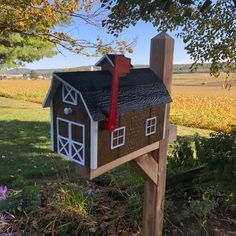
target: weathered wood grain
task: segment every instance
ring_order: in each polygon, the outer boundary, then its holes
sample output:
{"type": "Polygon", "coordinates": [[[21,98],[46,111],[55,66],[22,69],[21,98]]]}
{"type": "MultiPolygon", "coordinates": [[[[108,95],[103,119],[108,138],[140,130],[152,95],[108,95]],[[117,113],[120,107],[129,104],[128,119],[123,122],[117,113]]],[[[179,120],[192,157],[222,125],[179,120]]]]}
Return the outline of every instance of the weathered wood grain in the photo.
{"type": "MultiPolygon", "coordinates": [[[[166,179],[167,151],[169,131],[168,124],[165,128],[165,139],[160,141],[160,146],[158,150],[151,152],[154,158],[158,163],[158,181],[157,185],[147,179],[145,182],[144,200],[143,223],[143,232],[144,236],[161,236],[163,229],[164,206],[166,179]]],[[[167,88],[170,94],[171,92],[172,76],[173,58],[174,40],[170,36],[163,32],[151,40],[150,67],[153,71],[163,82],[167,88]]],[[[165,119],[167,125],[169,120],[169,105],[165,108],[167,109],[165,119]]]]}
{"type": "Polygon", "coordinates": [[[142,175],[145,176],[145,179],[149,179],[149,181],[151,181],[155,184],[157,184],[158,180],[158,175],[157,177],[158,169],[158,164],[150,154],[146,154],[144,155],[139,157],[132,161],[131,163],[134,167],[140,171],[142,171],[142,175]]]}

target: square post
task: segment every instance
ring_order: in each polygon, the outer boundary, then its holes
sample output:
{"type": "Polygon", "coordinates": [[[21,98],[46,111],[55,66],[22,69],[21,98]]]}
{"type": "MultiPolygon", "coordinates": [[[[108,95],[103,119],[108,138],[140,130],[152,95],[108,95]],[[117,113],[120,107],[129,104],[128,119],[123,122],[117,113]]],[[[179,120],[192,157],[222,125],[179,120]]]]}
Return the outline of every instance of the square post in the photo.
{"type": "MultiPolygon", "coordinates": [[[[164,130],[165,135],[164,139],[160,141],[160,145],[158,150],[151,152],[152,157],[155,159],[158,165],[157,178],[157,184],[153,183],[150,179],[145,179],[144,194],[143,219],[143,232],[144,236],[161,236],[163,229],[164,205],[166,182],[167,154],[169,131],[168,127],[169,125],[169,111],[170,107],[168,103],[166,106],[165,124],[166,122],[165,132],[164,130]]],[[[170,94],[171,92],[172,76],[173,62],[174,40],[169,35],[163,32],[151,39],[150,67],[153,71],[163,82],[167,88],[170,94]]]]}

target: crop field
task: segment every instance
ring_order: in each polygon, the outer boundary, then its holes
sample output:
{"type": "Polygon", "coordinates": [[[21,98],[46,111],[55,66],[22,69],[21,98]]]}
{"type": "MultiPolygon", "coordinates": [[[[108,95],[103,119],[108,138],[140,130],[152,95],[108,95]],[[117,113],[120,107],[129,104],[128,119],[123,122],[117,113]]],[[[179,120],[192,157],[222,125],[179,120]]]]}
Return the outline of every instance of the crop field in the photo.
{"type": "Polygon", "coordinates": [[[212,76],[211,77],[209,73],[185,73],[181,74],[173,74],[173,84],[176,85],[195,85],[208,84],[225,81],[226,80],[234,80],[236,79],[235,75],[231,75],[227,76],[227,74],[221,73],[221,75],[217,78],[216,78],[212,76]]]}
{"type": "Polygon", "coordinates": [[[42,103],[43,100],[45,96],[50,85],[50,81],[42,80],[31,81],[25,80],[0,80],[0,96],[3,97],[18,99],[38,103],[42,103]]]}
{"type": "MultiPolygon", "coordinates": [[[[220,86],[195,86],[193,83],[190,87],[190,75],[183,74],[181,78],[179,74],[177,80],[186,81],[187,86],[173,86],[172,92],[173,102],[171,106],[171,122],[179,125],[214,130],[219,130],[228,131],[231,124],[232,125],[236,125],[236,86],[232,87],[229,91],[221,88],[220,86]]],[[[37,103],[42,103],[45,96],[50,85],[50,81],[43,81],[39,80],[35,81],[21,80],[0,80],[0,96],[34,102],[37,103]]],[[[198,79],[194,77],[192,81],[196,81],[198,79]]],[[[203,74],[202,76],[210,79],[205,75],[203,74]]],[[[176,75],[174,75],[174,79],[176,79],[176,75]]],[[[192,75],[199,77],[200,75],[192,75]]]]}
{"type": "Polygon", "coordinates": [[[236,125],[236,87],[234,87],[229,91],[225,90],[218,86],[212,87],[190,86],[174,86],[172,90],[173,96],[173,101],[171,109],[171,122],[177,124],[191,127],[195,127],[214,130],[218,131],[220,130],[224,131],[228,131],[231,125],[236,125]]]}

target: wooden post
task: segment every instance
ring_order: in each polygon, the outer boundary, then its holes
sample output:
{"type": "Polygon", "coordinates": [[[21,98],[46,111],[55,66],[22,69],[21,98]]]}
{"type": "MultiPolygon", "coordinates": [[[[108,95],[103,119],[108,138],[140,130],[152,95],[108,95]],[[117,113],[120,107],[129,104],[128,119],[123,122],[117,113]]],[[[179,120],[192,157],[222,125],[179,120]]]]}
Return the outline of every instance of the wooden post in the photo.
{"type": "MultiPolygon", "coordinates": [[[[164,203],[165,196],[166,178],[167,154],[169,131],[168,127],[169,121],[169,103],[166,107],[165,120],[166,124],[165,131],[164,130],[165,135],[164,139],[160,142],[159,149],[152,152],[151,154],[158,164],[157,179],[157,185],[149,179],[145,179],[144,194],[143,222],[143,232],[144,236],[161,236],[163,229],[164,203]]],[[[150,67],[155,73],[164,83],[170,93],[171,92],[172,76],[173,60],[174,40],[169,35],[163,32],[151,39],[150,66],[150,67]]]]}

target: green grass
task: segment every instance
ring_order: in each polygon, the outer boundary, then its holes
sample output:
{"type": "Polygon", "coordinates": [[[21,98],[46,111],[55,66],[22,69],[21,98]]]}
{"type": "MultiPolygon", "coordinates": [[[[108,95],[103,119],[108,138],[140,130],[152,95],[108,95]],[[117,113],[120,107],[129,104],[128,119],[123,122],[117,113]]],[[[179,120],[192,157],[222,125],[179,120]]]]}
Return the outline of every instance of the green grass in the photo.
{"type": "Polygon", "coordinates": [[[40,180],[42,177],[55,176],[62,176],[67,174],[69,168],[73,168],[70,162],[63,160],[56,155],[50,152],[49,115],[49,110],[43,110],[40,105],[6,98],[0,98],[0,163],[1,161],[0,170],[0,184],[10,184],[21,175],[27,179],[36,179],[40,180]]]}
{"type": "MultiPolygon", "coordinates": [[[[50,138],[49,109],[42,109],[41,105],[23,101],[0,97],[0,180],[0,184],[10,184],[15,180],[22,176],[27,179],[33,181],[41,181],[44,179],[52,178],[61,180],[70,177],[76,178],[79,176],[74,171],[75,164],[71,162],[62,159],[57,155],[50,152],[50,138]]],[[[137,184],[141,179],[129,165],[125,165],[113,171],[116,181],[123,184],[129,182],[129,184],[137,184]]],[[[183,135],[191,137],[198,131],[202,136],[207,136],[210,132],[205,130],[182,127],[179,127],[178,131],[178,135],[183,135]]]]}

